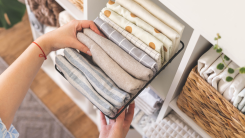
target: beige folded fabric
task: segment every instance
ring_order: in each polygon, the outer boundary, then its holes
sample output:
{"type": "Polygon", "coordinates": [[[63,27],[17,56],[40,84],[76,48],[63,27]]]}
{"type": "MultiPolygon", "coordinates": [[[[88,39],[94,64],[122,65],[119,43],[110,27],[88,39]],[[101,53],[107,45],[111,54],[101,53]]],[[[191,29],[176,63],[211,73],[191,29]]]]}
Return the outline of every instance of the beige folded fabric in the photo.
{"type": "Polygon", "coordinates": [[[138,17],[134,15],[134,14],[130,12],[126,9],[117,3],[112,3],[110,0],[107,4],[107,8],[111,9],[112,10],[125,18],[131,22],[135,24],[139,27],[143,29],[155,37],[159,40],[164,44],[163,47],[159,48],[155,48],[158,49],[162,49],[160,50],[164,51],[165,62],[169,61],[170,57],[170,55],[172,48],[172,41],[163,34],[161,33],[156,29],[138,17]]]}
{"type": "Polygon", "coordinates": [[[170,27],[176,31],[180,36],[180,38],[181,38],[183,31],[185,27],[185,26],[166,12],[153,2],[150,0],[133,0],[135,1],[147,10],[156,17],[170,27]]]}
{"type": "Polygon", "coordinates": [[[161,54],[162,58],[165,62],[164,56],[163,43],[155,37],[153,36],[149,33],[137,26],[123,17],[112,10],[111,10],[108,8],[103,8],[102,10],[102,14],[103,13],[110,19],[130,33],[137,37],[150,47],[155,50],[161,54]]]}
{"type": "Polygon", "coordinates": [[[141,80],[136,79],[131,76],[126,72],[113,60],[109,57],[99,45],[90,38],[84,34],[82,33],[77,33],[77,37],[79,41],[86,45],[90,50],[93,56],[92,57],[93,61],[114,81],[116,85],[125,91],[129,93],[135,94],[136,93],[146,84],[146,82],[141,80]]]}
{"type": "Polygon", "coordinates": [[[113,42],[97,34],[93,31],[89,29],[84,29],[84,34],[91,38],[94,42],[95,42],[119,65],[127,72],[136,78],[142,80],[146,80],[146,81],[150,80],[153,76],[153,71],[150,69],[146,67],[132,57],[113,42]]]}
{"type": "Polygon", "coordinates": [[[127,9],[146,22],[151,25],[165,35],[171,40],[172,40],[173,46],[171,56],[172,56],[177,52],[180,41],[180,35],[173,29],[168,26],[164,23],[149,12],[137,3],[135,1],[131,0],[116,0],[116,2],[120,4],[122,6],[127,9]]]}

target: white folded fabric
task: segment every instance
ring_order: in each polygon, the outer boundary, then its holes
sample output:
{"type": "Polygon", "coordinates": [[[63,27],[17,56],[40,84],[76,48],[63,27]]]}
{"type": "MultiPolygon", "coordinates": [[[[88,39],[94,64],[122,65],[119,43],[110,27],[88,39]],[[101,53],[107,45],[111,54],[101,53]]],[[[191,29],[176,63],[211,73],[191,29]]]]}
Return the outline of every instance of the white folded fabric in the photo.
{"type": "Polygon", "coordinates": [[[213,78],[220,74],[225,68],[225,64],[227,65],[230,65],[228,64],[232,61],[230,60],[224,60],[225,63],[224,65],[222,58],[225,59],[224,57],[226,56],[223,54],[208,68],[205,72],[204,70],[203,76],[204,74],[204,79],[208,81],[207,82],[211,85],[212,85],[212,82],[213,78]]]}
{"type": "Polygon", "coordinates": [[[161,98],[155,94],[156,95],[152,95],[154,94],[154,91],[153,93],[149,87],[145,89],[138,95],[139,96],[135,99],[139,98],[137,99],[140,99],[145,102],[148,106],[149,107],[153,109],[159,109],[162,103],[163,102],[161,98]]]}
{"type": "Polygon", "coordinates": [[[171,56],[171,57],[177,52],[180,41],[180,35],[173,29],[168,26],[160,20],[154,16],[154,15],[150,13],[144,8],[134,1],[132,0],[116,0],[116,2],[120,4],[122,6],[127,9],[146,22],[151,25],[165,35],[172,41],[173,45],[171,56]]]}
{"type": "Polygon", "coordinates": [[[239,94],[235,96],[235,99],[233,105],[239,110],[244,113],[245,111],[245,97],[244,99],[245,95],[245,87],[239,94]]]}
{"type": "Polygon", "coordinates": [[[152,14],[159,19],[164,23],[173,29],[180,34],[180,38],[182,35],[183,31],[185,27],[185,26],[166,12],[153,2],[150,0],[133,0],[136,1],[138,3],[152,14]]]}
{"type": "Polygon", "coordinates": [[[231,85],[230,86],[227,91],[229,91],[229,95],[232,95],[231,103],[233,103],[235,99],[235,98],[242,90],[245,86],[245,74],[238,74],[235,78],[231,85]]]}
{"type": "Polygon", "coordinates": [[[148,115],[152,115],[156,110],[155,109],[150,107],[143,101],[139,98],[137,97],[135,100],[135,102],[136,106],[146,114],[148,115]]]}
{"type": "Polygon", "coordinates": [[[111,1],[110,0],[107,4],[107,8],[111,9],[112,10],[118,14],[122,16],[131,22],[135,24],[139,27],[143,29],[158,39],[164,44],[163,48],[157,48],[155,49],[160,49],[164,51],[165,62],[169,61],[170,57],[170,55],[172,47],[172,41],[156,29],[138,17],[134,15],[134,14],[130,12],[126,9],[117,3],[111,3],[111,1]]]}
{"type": "MultiPolygon", "coordinates": [[[[112,10],[109,9],[105,7],[105,8],[102,9],[102,13],[103,13],[110,19],[130,33],[137,37],[150,47],[155,50],[161,54],[162,58],[164,58],[164,56],[163,43],[159,40],[153,36],[149,33],[145,31],[139,27],[129,21],[112,10]]],[[[164,60],[165,62],[165,59],[164,60]]]]}
{"type": "MultiPolygon", "coordinates": [[[[231,62],[222,73],[221,73],[217,76],[213,78],[212,82],[212,86],[218,91],[222,94],[224,93],[227,88],[231,85],[235,77],[238,75],[239,71],[239,70],[236,69],[240,67],[239,66],[233,62],[231,62]]],[[[225,98],[231,99],[232,97],[232,95],[225,98]]]]}
{"type": "Polygon", "coordinates": [[[212,65],[210,64],[213,64],[215,62],[220,55],[220,53],[217,53],[216,50],[212,49],[214,48],[212,47],[198,59],[198,72],[203,79],[204,77],[203,73],[212,65]]]}
{"type": "Polygon", "coordinates": [[[65,9],[64,11],[60,12],[59,15],[59,22],[60,26],[62,26],[66,24],[75,19],[74,17],[69,14],[65,9]]]}

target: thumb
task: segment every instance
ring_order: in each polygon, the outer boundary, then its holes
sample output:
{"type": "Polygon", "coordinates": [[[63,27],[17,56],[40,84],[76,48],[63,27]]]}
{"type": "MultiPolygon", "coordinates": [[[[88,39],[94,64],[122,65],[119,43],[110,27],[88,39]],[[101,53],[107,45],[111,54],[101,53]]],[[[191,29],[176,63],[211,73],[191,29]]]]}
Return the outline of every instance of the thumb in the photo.
{"type": "Polygon", "coordinates": [[[74,47],[75,48],[86,54],[90,56],[92,56],[90,49],[85,45],[79,41],[77,40],[76,42],[75,40],[74,47]]]}

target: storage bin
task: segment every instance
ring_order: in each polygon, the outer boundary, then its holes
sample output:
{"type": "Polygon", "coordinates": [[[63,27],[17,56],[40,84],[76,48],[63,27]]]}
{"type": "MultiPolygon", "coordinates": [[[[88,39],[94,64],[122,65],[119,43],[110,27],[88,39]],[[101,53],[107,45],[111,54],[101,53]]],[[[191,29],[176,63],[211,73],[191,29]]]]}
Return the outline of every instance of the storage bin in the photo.
{"type": "Polygon", "coordinates": [[[245,115],[237,109],[228,101],[215,89],[210,85],[198,74],[197,70],[197,66],[193,68],[189,75],[181,93],[178,98],[177,103],[178,107],[191,118],[201,127],[212,137],[231,138],[245,138],[245,115]]]}

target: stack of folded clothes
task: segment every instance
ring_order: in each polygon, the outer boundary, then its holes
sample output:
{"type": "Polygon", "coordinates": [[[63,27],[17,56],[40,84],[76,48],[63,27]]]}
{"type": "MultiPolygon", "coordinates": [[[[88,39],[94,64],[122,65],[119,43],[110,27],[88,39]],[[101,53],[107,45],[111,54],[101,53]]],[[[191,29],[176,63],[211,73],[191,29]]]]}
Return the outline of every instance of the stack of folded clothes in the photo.
{"type": "MultiPolygon", "coordinates": [[[[123,106],[144,87],[147,82],[152,79],[154,75],[158,72],[163,65],[168,62],[173,55],[177,52],[180,39],[184,29],[184,26],[152,2],[151,1],[125,0],[117,0],[116,2],[109,0],[105,8],[102,9],[99,16],[94,21],[97,26],[104,34],[107,38],[101,36],[89,29],[83,29],[83,32],[79,32],[77,35],[78,40],[87,46],[90,50],[92,54],[92,58],[78,52],[74,49],[66,48],[63,55],[56,56],[56,64],[58,68],[64,75],[69,82],[92,102],[99,109],[105,114],[111,117],[114,117],[118,110],[123,106]],[[144,6],[148,5],[148,4],[155,8],[154,12],[144,6]],[[135,9],[131,9],[133,5],[135,9]]],[[[159,106],[162,102],[159,97],[152,95],[148,92],[143,92],[136,101],[136,104],[147,114],[151,114],[160,108],[159,106]],[[143,98],[149,95],[153,101],[147,102],[143,98]]],[[[65,24],[71,18],[64,12],[61,17],[65,17],[60,19],[61,24],[65,24]]]]}
{"type": "Polygon", "coordinates": [[[239,74],[239,69],[238,71],[239,66],[228,58],[226,55],[218,53],[212,48],[210,48],[207,52],[200,57],[198,61],[198,71],[201,77],[204,79],[212,86],[218,91],[229,101],[237,108],[244,113],[245,113],[245,108],[243,109],[244,104],[245,106],[245,102],[243,102],[243,95],[244,91],[243,90],[245,87],[245,75],[243,74],[239,74]]]}

